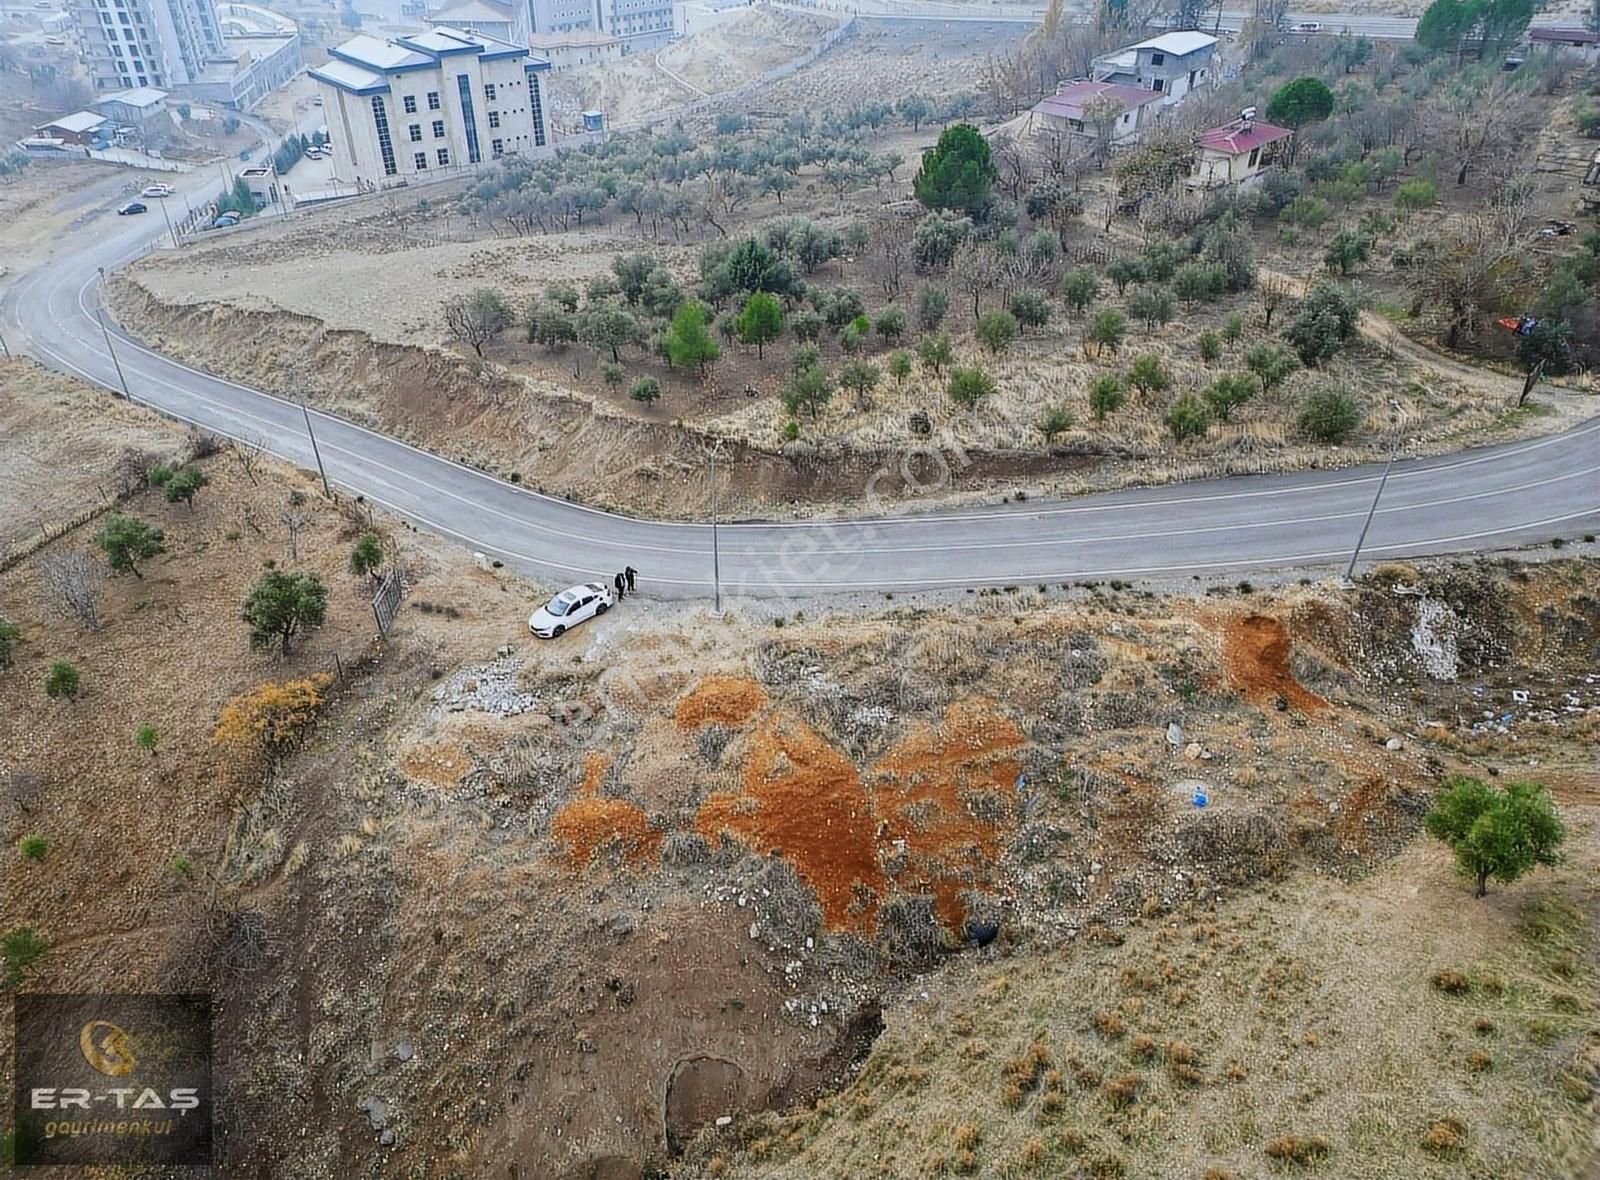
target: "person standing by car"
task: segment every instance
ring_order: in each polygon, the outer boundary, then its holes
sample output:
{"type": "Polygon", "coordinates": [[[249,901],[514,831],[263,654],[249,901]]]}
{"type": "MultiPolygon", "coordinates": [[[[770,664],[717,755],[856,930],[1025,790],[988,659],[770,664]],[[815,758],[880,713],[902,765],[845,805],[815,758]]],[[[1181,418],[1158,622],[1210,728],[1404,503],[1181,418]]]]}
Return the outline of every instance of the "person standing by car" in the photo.
{"type": "Polygon", "coordinates": [[[625,578],[624,573],[620,572],[615,575],[614,584],[616,595],[619,602],[625,597],[625,578]]]}
{"type": "Polygon", "coordinates": [[[635,589],[635,579],[637,572],[635,568],[630,565],[628,565],[623,572],[626,582],[627,592],[631,594],[635,589]]]}

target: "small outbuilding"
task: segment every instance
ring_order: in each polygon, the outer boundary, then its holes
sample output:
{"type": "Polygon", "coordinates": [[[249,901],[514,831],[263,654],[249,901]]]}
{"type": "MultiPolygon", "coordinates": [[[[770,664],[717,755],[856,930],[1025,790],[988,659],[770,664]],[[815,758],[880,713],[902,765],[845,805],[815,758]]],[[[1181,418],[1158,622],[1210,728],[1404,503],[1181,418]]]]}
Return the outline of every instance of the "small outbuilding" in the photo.
{"type": "Polygon", "coordinates": [[[143,128],[151,121],[166,113],[168,106],[168,92],[151,87],[139,87],[114,93],[98,101],[95,106],[100,113],[117,123],[143,128]]]}
{"type": "Polygon", "coordinates": [[[1289,129],[1257,120],[1248,112],[1229,124],[1202,132],[1195,139],[1196,154],[1188,184],[1196,188],[1213,188],[1226,186],[1253,187],[1276,159],[1277,145],[1292,135],[1289,129]]]}
{"type": "Polygon", "coordinates": [[[103,115],[90,111],[79,111],[53,120],[34,129],[35,137],[52,139],[75,145],[87,145],[98,139],[107,138],[99,132],[109,132],[108,120],[103,115]]]}

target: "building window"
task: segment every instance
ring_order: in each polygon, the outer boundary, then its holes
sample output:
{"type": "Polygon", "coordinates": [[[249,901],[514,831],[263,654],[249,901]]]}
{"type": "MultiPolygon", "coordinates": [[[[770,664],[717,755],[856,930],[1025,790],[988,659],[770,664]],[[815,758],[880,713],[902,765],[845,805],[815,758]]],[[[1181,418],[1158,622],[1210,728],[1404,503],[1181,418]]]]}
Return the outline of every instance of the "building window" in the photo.
{"type": "Polygon", "coordinates": [[[410,124],[408,127],[409,140],[414,143],[422,141],[422,129],[420,124],[410,124]]]}
{"type": "Polygon", "coordinates": [[[471,91],[471,80],[467,74],[459,74],[457,79],[468,152],[468,162],[472,164],[480,163],[481,155],[476,130],[475,115],[471,91]]]}
{"type": "Polygon", "coordinates": [[[492,158],[500,158],[504,153],[504,141],[498,138],[491,141],[492,158]]]}
{"type": "Polygon", "coordinates": [[[497,97],[496,90],[496,85],[492,83],[485,83],[484,88],[484,94],[486,101],[495,102],[497,97]]]}
{"type": "Polygon", "coordinates": [[[1163,65],[1165,60],[1165,55],[1161,52],[1153,52],[1151,59],[1151,66],[1158,67],[1163,65]]]}
{"type": "Polygon", "coordinates": [[[445,125],[443,120],[435,120],[432,124],[432,133],[434,138],[445,138],[445,125]]]}
{"type": "Polygon", "coordinates": [[[371,99],[371,104],[376,132],[385,175],[395,175],[397,170],[384,100],[380,97],[374,95],[371,99]]]}
{"type": "Polygon", "coordinates": [[[428,166],[427,161],[427,157],[425,152],[418,152],[413,155],[414,167],[418,171],[426,170],[428,166]]]}
{"type": "Polygon", "coordinates": [[[545,146],[545,128],[543,123],[540,85],[537,77],[529,74],[528,79],[529,86],[530,106],[534,131],[534,141],[536,146],[545,146]]]}
{"type": "Polygon", "coordinates": [[[488,121],[491,129],[498,129],[500,126],[500,111],[488,111],[488,121]]]}
{"type": "Polygon", "coordinates": [[[441,166],[448,166],[450,162],[449,150],[445,148],[441,148],[436,151],[437,162],[441,166]]]}
{"type": "Polygon", "coordinates": [[[408,95],[403,97],[403,108],[405,113],[414,115],[417,111],[417,100],[415,95],[408,95]]]}
{"type": "Polygon", "coordinates": [[[1254,169],[1259,162],[1260,154],[1260,147],[1251,150],[1247,163],[1247,167],[1254,169]]]}
{"type": "Polygon", "coordinates": [[[434,111],[441,109],[439,92],[427,92],[427,105],[429,110],[434,111]]]}

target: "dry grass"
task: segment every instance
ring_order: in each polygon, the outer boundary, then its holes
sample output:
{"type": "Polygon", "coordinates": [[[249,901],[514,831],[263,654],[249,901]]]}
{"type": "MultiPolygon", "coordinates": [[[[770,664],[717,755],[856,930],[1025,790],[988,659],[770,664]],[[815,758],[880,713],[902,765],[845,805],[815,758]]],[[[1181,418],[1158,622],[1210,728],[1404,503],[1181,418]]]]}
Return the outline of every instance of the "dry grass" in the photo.
{"type": "MultiPolygon", "coordinates": [[[[757,1167],[739,1158],[731,1175],[786,1180],[820,1174],[899,1178],[968,1166],[963,1151],[1004,1175],[1250,1176],[1327,1171],[1356,1180],[1404,1175],[1429,1180],[1472,1174],[1577,1175],[1592,1155],[1585,1098],[1563,1082],[1586,1025],[1531,983],[1550,955],[1523,916],[1553,913],[1548,926],[1566,944],[1588,945],[1587,920],[1545,900],[1575,897],[1592,858],[1469,907],[1443,853],[1423,844],[1357,885],[1307,879],[1135,930],[1119,948],[1078,947],[1068,954],[1007,963],[997,997],[997,967],[966,963],[946,969],[930,1001],[895,1014],[848,1099],[875,1094],[873,1061],[884,1054],[913,1058],[930,1074],[927,1086],[878,1101],[867,1119],[838,1121],[820,1111],[769,1122],[763,1134],[781,1143],[783,1126],[806,1126],[803,1154],[776,1149],[757,1167]],[[1470,967],[1472,979],[1502,977],[1498,996],[1479,985],[1463,995],[1435,991],[1431,958],[1441,955],[1470,967]],[[1107,1036],[1127,1015],[1092,1003],[1121,981],[1133,968],[1138,1021],[1153,1032],[1107,1036]],[[1468,1063],[1460,1043],[1494,1019],[1515,1021],[1519,1031],[1497,1035],[1492,1071],[1468,1063]],[[982,1084],[952,1045],[981,1043],[1002,1060],[1000,1087],[982,1084]],[[958,1129],[963,1145],[925,1139],[914,1128],[942,1123],[958,1129]],[[1045,1043],[1061,1066],[1040,1068],[1045,1043]],[[1046,1028],[1024,1033],[1040,1015],[1049,1012],[1046,1028]],[[1197,994],[1189,1003],[1174,1002],[1184,986],[1197,994]],[[1542,1034],[1527,1031],[1529,1016],[1544,1022],[1542,1034]],[[1080,1087],[1067,1099],[1056,1083],[1080,1087]],[[1206,1060],[1225,1062],[1208,1078],[1206,1060]],[[1437,1113],[1447,1094],[1453,1111],[1437,1113]]],[[[1573,965],[1588,980],[1581,952],[1573,965]]]]}

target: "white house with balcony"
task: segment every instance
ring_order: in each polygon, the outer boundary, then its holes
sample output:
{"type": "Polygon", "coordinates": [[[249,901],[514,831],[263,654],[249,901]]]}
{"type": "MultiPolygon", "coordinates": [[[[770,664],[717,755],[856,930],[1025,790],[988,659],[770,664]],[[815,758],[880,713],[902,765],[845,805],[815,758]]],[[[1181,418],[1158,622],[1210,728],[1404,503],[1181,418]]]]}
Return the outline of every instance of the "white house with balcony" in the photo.
{"type": "Polygon", "coordinates": [[[336,179],[369,188],[379,188],[468,170],[504,156],[543,154],[554,149],[547,127],[540,79],[550,65],[527,50],[475,31],[438,26],[430,31],[386,40],[360,34],[330,51],[330,62],[309,72],[318,84],[329,133],[335,145],[336,179]]]}
{"type": "Polygon", "coordinates": [[[1156,92],[1162,96],[1161,106],[1169,106],[1178,102],[1189,93],[1209,86],[1214,80],[1217,37],[1197,31],[1174,31],[1150,38],[1094,60],[1091,73],[1095,80],[1156,92]]]}

